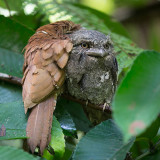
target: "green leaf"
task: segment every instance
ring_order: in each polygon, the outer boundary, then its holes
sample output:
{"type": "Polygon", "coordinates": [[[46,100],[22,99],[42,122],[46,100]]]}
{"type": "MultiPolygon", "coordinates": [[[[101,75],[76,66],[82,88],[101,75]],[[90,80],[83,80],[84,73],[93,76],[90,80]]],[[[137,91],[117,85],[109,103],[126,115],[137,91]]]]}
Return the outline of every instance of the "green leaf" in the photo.
{"type": "Polygon", "coordinates": [[[50,154],[46,149],[43,156],[43,157],[47,159],[48,160],[53,159],[53,158],[57,160],[62,158],[64,154],[65,150],[65,144],[64,135],[59,123],[56,118],[55,115],[53,118],[52,127],[51,140],[49,145],[54,149],[55,156],[54,154],[54,156],[50,154]]]}
{"type": "Polygon", "coordinates": [[[86,6],[78,3],[72,3],[72,6],[73,4],[76,8],[77,7],[82,10],[88,10],[91,14],[95,14],[99,20],[103,21],[105,25],[109,28],[110,31],[126,37],[129,37],[129,35],[122,25],[117,21],[110,16],[106,14],[105,13],[92,8],[86,6]]]}
{"type": "Polygon", "coordinates": [[[12,16],[12,19],[16,21],[21,22],[21,24],[22,24],[26,27],[30,29],[34,29],[32,30],[36,29],[37,25],[37,22],[39,17],[36,16],[38,15],[26,15],[23,13],[20,14],[12,16]]]}
{"type": "Polygon", "coordinates": [[[9,50],[17,53],[21,53],[23,49],[27,43],[28,40],[30,36],[34,34],[35,33],[31,30],[27,28],[13,20],[0,15],[0,47],[4,49],[8,49],[9,50]]]}
{"type": "Polygon", "coordinates": [[[26,127],[26,123],[27,119],[24,113],[24,110],[23,105],[21,101],[17,101],[17,102],[6,103],[0,104],[0,110],[1,108],[0,117],[0,126],[4,125],[6,129],[6,136],[4,136],[0,137],[0,140],[9,139],[22,138],[26,138],[26,130],[25,132],[26,127]]]}
{"type": "Polygon", "coordinates": [[[6,130],[6,136],[0,137],[0,140],[9,139],[22,138],[26,138],[26,133],[25,129],[26,127],[27,117],[25,116],[24,109],[22,101],[21,88],[19,87],[14,86],[10,84],[4,83],[4,85],[1,81],[0,86],[0,128],[3,124],[5,126],[6,130]]]}
{"type": "Polygon", "coordinates": [[[6,83],[4,83],[0,81],[0,104],[4,103],[8,103],[18,101],[22,99],[22,91],[21,87],[19,87],[6,83]]]}
{"type": "Polygon", "coordinates": [[[6,74],[18,77],[22,77],[23,73],[22,75],[22,68],[24,60],[23,59],[23,55],[15,53],[7,49],[0,48],[0,72],[2,73],[6,73],[6,74]]]}
{"type": "Polygon", "coordinates": [[[131,136],[135,136],[143,132],[157,117],[160,111],[160,106],[159,108],[160,100],[160,85],[159,81],[160,77],[160,69],[159,71],[160,65],[160,53],[153,51],[144,51],[138,56],[133,65],[130,71],[125,78],[119,87],[116,93],[113,103],[113,116],[117,124],[118,124],[124,135],[125,140],[128,140],[131,136]]]}
{"type": "MultiPolygon", "coordinates": [[[[17,0],[19,1],[12,0],[8,0],[7,3],[10,9],[11,10],[18,11],[22,11],[22,3],[25,1],[23,0],[17,0]]],[[[3,0],[1,1],[0,2],[0,7],[7,9],[9,8],[7,7],[5,1],[3,0]]]]}
{"type": "Polygon", "coordinates": [[[7,146],[0,146],[0,159],[3,160],[38,160],[39,158],[40,157],[35,157],[32,155],[26,152],[25,152],[21,149],[16,148],[7,146]]]}
{"type": "Polygon", "coordinates": [[[72,142],[75,140],[73,139],[66,139],[65,145],[66,143],[65,152],[65,153],[62,159],[63,160],[71,160],[71,157],[73,153],[76,146],[76,143],[72,142]]]}
{"type": "Polygon", "coordinates": [[[31,30],[18,23],[13,20],[12,19],[1,16],[0,17],[0,72],[8,74],[12,76],[22,77],[22,73],[23,59],[23,55],[17,53],[21,53],[27,42],[29,38],[34,32],[31,30]]]}
{"type": "Polygon", "coordinates": [[[63,130],[64,134],[68,136],[72,136],[76,137],[77,136],[76,131],[75,123],[74,123],[72,118],[71,116],[66,109],[66,108],[61,105],[57,105],[56,109],[54,113],[54,114],[59,122],[61,126],[61,127],[63,130]]]}
{"type": "Polygon", "coordinates": [[[132,154],[132,158],[134,159],[140,155],[145,151],[149,149],[149,146],[150,144],[147,138],[143,137],[145,138],[142,137],[141,139],[137,138],[136,139],[132,147],[131,148],[130,153],[132,154]]]}
{"type": "Polygon", "coordinates": [[[55,158],[58,158],[56,159],[63,157],[63,155],[65,151],[65,144],[64,135],[61,127],[55,116],[53,117],[52,128],[52,138],[50,144],[50,145],[54,150],[55,154],[55,158]]]}
{"type": "Polygon", "coordinates": [[[133,140],[125,144],[123,144],[123,140],[122,135],[120,131],[112,120],[108,120],[103,122],[94,128],[89,131],[80,141],[77,146],[73,155],[73,159],[78,160],[76,159],[92,160],[90,159],[99,160],[103,159],[112,160],[116,159],[120,160],[124,160],[125,157],[127,152],[128,152],[133,143],[133,140]]]}
{"type": "Polygon", "coordinates": [[[160,119],[159,115],[155,121],[153,121],[153,122],[146,130],[145,132],[141,134],[138,138],[148,138],[148,140],[152,140],[157,134],[160,127],[160,119]]]}
{"type": "Polygon", "coordinates": [[[122,72],[126,73],[131,66],[133,62],[140,53],[141,51],[142,53],[143,49],[137,47],[137,45],[131,41],[131,40],[127,38],[114,33],[111,34],[111,39],[113,40],[114,48],[116,53],[116,57],[118,62],[118,73],[121,74],[122,72]]]}
{"type": "Polygon", "coordinates": [[[59,102],[58,100],[57,106],[60,107],[62,107],[63,106],[68,112],[71,116],[73,120],[73,121],[75,124],[77,130],[82,130],[80,131],[88,132],[92,126],[91,122],[88,119],[85,114],[81,105],[77,103],[61,98],[59,102]]]}

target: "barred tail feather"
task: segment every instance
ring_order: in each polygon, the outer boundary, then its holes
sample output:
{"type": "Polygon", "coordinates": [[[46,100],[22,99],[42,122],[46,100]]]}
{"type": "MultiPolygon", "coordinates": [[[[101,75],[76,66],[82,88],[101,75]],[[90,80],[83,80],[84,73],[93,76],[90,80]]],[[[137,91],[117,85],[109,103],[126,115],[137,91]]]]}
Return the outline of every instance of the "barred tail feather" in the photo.
{"type": "Polygon", "coordinates": [[[44,150],[49,143],[50,141],[52,124],[53,114],[56,104],[56,99],[55,101],[54,97],[50,97],[37,105],[34,107],[32,109],[28,119],[26,131],[28,139],[27,140],[29,147],[32,153],[34,153],[36,147],[39,147],[40,149],[40,154],[42,155],[44,150]]]}

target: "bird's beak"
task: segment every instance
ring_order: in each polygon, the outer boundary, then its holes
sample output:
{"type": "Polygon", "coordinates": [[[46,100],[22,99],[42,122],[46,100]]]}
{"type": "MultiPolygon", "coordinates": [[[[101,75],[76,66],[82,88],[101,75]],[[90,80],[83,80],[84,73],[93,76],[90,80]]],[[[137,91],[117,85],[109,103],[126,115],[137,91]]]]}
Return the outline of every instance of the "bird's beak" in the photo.
{"type": "Polygon", "coordinates": [[[103,49],[95,48],[90,48],[87,52],[86,50],[86,54],[89,56],[96,57],[104,57],[108,55],[108,53],[103,49]]]}

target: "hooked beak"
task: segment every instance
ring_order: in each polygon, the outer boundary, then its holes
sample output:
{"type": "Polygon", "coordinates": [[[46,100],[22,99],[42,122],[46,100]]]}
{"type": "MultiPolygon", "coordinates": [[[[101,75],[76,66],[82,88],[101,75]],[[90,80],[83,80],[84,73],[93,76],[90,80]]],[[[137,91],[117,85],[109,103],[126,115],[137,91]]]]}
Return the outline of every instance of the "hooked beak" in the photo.
{"type": "Polygon", "coordinates": [[[87,52],[86,50],[86,54],[89,56],[96,57],[101,57],[101,58],[106,56],[109,54],[103,49],[102,49],[94,48],[94,49],[93,48],[89,49],[87,52]]]}

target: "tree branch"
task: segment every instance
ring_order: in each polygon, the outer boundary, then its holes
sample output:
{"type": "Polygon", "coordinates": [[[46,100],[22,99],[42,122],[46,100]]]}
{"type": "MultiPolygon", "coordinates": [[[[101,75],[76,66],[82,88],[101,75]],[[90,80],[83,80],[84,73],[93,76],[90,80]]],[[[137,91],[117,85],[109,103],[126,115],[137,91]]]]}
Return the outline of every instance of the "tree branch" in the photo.
{"type": "Polygon", "coordinates": [[[21,86],[22,85],[21,82],[21,78],[11,76],[7,74],[1,73],[0,74],[0,80],[1,80],[14,84],[21,86]]]}
{"type": "Polygon", "coordinates": [[[110,106],[103,104],[105,105],[96,105],[91,103],[87,103],[87,101],[82,101],[84,100],[77,99],[74,97],[67,94],[63,94],[62,97],[64,97],[64,98],[78,103],[84,106],[85,106],[99,110],[104,111],[102,112],[106,112],[110,114],[112,113],[112,111],[110,107],[110,106]]]}
{"type": "MultiPolygon", "coordinates": [[[[70,96],[72,95],[67,94],[63,94],[62,97],[64,97],[64,98],[78,103],[84,106],[85,106],[99,110],[103,111],[104,112],[108,112],[106,113],[111,114],[112,112],[110,106],[106,105],[107,104],[101,105],[97,105],[89,103],[86,102],[88,101],[79,100],[81,99],[75,99],[77,98],[70,96]]],[[[22,86],[21,79],[21,78],[16,77],[8,75],[9,74],[0,73],[0,80],[5,81],[10,83],[15,84],[19,86],[22,86]]]]}
{"type": "Polygon", "coordinates": [[[149,155],[154,153],[159,149],[160,145],[160,138],[157,143],[154,145],[148,150],[141,155],[136,158],[135,160],[139,160],[149,155]]]}

